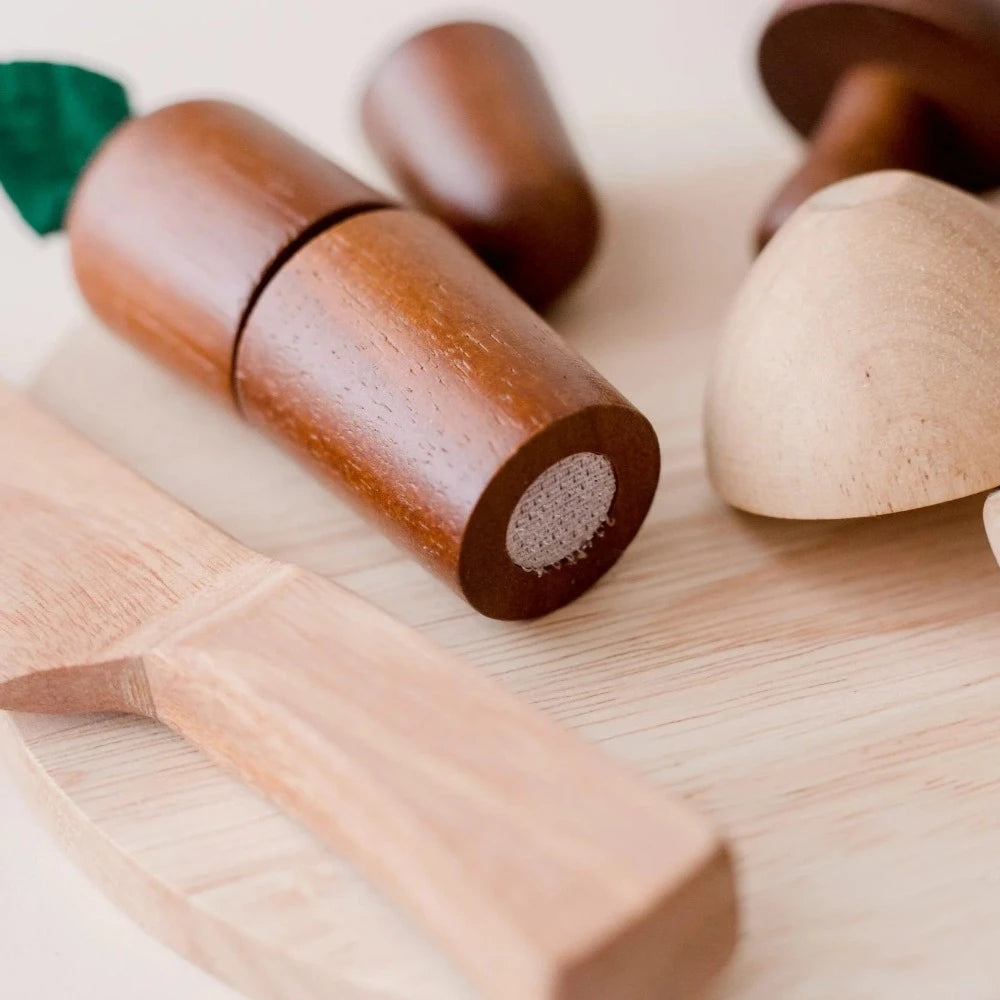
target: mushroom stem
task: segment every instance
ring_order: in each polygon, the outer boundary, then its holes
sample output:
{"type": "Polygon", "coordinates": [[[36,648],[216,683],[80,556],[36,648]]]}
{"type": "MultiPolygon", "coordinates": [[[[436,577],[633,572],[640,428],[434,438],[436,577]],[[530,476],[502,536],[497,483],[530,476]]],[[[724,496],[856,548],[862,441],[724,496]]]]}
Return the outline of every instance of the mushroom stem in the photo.
{"type": "Polygon", "coordinates": [[[867,64],[845,75],[832,95],[810,139],[809,152],[803,164],[781,188],[763,213],[757,233],[757,250],[761,250],[798,206],[814,193],[831,184],[852,176],[882,169],[898,168],[930,173],[934,153],[938,114],[932,103],[914,90],[903,74],[889,67],[867,64]]]}

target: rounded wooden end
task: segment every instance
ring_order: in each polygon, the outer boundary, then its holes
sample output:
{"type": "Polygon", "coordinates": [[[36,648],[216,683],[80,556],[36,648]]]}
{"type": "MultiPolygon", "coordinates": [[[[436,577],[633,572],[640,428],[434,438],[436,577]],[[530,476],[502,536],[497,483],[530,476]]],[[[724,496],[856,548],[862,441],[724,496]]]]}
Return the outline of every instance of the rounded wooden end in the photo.
{"type": "Polygon", "coordinates": [[[646,418],[628,405],[603,405],[584,409],[541,431],[503,465],[484,491],[462,537],[458,579],[461,591],[472,606],[489,617],[508,620],[534,618],[555,610],[581,595],[612,567],[638,532],[652,504],[659,477],[659,451],[656,435],[646,418]]]}
{"type": "Polygon", "coordinates": [[[706,397],[706,443],[709,471],[716,489],[733,506],[758,514],[793,519],[839,519],[880,515],[934,505],[977,493],[1000,484],[1000,449],[996,401],[1000,396],[1000,323],[995,308],[1000,212],[955,187],[908,172],[890,171],[856,177],[827,188],[803,204],[757,260],[735,301],[716,357],[706,397]]]}
{"type": "Polygon", "coordinates": [[[362,119],[367,137],[401,188],[419,206],[447,222],[525,301],[539,309],[549,304],[572,285],[590,262],[599,240],[600,222],[598,204],[535,61],[519,39],[493,24],[458,22],[435,26],[412,37],[391,52],[375,70],[363,98],[362,119]]]}

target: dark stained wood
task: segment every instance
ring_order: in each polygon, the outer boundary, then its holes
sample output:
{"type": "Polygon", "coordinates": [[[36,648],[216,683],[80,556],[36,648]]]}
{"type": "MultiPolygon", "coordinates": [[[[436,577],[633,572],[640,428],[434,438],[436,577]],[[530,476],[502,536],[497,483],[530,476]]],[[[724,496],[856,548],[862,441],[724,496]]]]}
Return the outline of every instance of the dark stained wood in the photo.
{"type": "Polygon", "coordinates": [[[763,246],[794,208],[815,191],[836,180],[875,169],[896,167],[916,170],[976,192],[1000,184],[1000,6],[993,0],[790,0],[781,6],[763,33],[758,57],[762,80],[775,105],[797,131],[810,138],[811,147],[804,165],[785,185],[764,212],[758,233],[758,246],[763,246]]]}
{"type": "Polygon", "coordinates": [[[236,381],[241,407],[251,421],[277,436],[342,488],[350,499],[485,615],[508,619],[534,617],[564,605],[592,585],[619,557],[638,530],[650,506],[658,481],[659,459],[656,437],[648,421],[480,263],[442,223],[413,211],[391,209],[354,216],[313,239],[282,268],[254,306],[238,351],[236,381]],[[613,465],[618,487],[609,524],[583,557],[536,574],[515,566],[506,550],[506,529],[515,504],[534,479],[558,460],[581,451],[606,455],[613,465]]]}
{"type": "Polygon", "coordinates": [[[230,400],[232,358],[240,327],[259,287],[290,248],[336,217],[390,201],[267,120],[237,105],[216,101],[192,101],[169,106],[125,123],[107,140],[83,174],[67,215],[73,263],[80,289],[95,312],[109,326],[217,395],[230,400]]]}
{"type": "Polygon", "coordinates": [[[811,137],[809,155],[778,192],[763,214],[757,236],[757,249],[762,249],[800,204],[819,190],[846,178],[881,169],[899,168],[932,174],[936,172],[935,143],[942,124],[936,108],[912,90],[908,82],[895,71],[876,66],[866,66],[848,73],[828,103],[823,116],[811,137]]]}
{"type": "Polygon", "coordinates": [[[377,68],[364,95],[362,118],[367,137],[403,191],[419,206],[445,220],[512,287],[534,307],[543,308],[564,292],[579,276],[593,256],[600,232],[597,202],[535,62],[523,44],[509,32],[486,23],[458,22],[440,25],[414,36],[393,51],[377,68]]]}
{"type": "Polygon", "coordinates": [[[208,389],[310,460],[368,515],[485,614],[507,618],[531,617],[555,609],[583,592],[616,561],[637,531],[651,503],[658,479],[658,445],[651,425],[470,252],[444,224],[413,211],[387,208],[387,200],[273,125],[240,107],[216,102],[194,102],[170,107],[124,125],[87,167],[68,218],[74,265],[83,294],[107,325],[208,389]],[[519,568],[507,553],[506,534],[513,507],[535,479],[553,463],[580,452],[595,452],[612,462],[617,488],[608,523],[581,559],[559,561],[539,574],[519,568]]]}

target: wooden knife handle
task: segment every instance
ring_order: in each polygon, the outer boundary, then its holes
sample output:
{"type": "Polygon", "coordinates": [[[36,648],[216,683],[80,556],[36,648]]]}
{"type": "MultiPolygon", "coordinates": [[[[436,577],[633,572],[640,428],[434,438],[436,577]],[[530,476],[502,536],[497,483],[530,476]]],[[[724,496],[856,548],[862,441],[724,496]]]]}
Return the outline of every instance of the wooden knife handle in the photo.
{"type": "Polygon", "coordinates": [[[692,811],[666,797],[382,612],[324,580],[289,567],[277,567],[180,633],[175,632],[142,656],[153,714],[251,782],[351,860],[425,925],[488,996],[508,1000],[585,1000],[687,998],[726,960],[735,936],[735,906],[730,861],[723,844],[692,811]]]}

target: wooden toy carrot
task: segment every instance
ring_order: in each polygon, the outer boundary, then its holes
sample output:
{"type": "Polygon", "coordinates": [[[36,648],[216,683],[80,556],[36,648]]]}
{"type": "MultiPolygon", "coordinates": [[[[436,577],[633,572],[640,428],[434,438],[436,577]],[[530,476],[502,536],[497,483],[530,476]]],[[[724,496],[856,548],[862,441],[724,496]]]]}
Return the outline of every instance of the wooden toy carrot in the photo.
{"type": "Polygon", "coordinates": [[[235,104],[201,99],[172,105],[144,116],[129,117],[124,91],[117,83],[73,67],[16,62],[0,67],[0,138],[18,153],[0,155],[0,179],[28,222],[40,232],[67,228],[78,286],[105,324],[189,378],[277,438],[334,484],[366,515],[484,614],[513,620],[544,614],[578,597],[614,564],[636,534],[653,500],[659,469],[658,441],[648,421],[491,272],[441,222],[393,203],[267,120],[235,104]]]}

